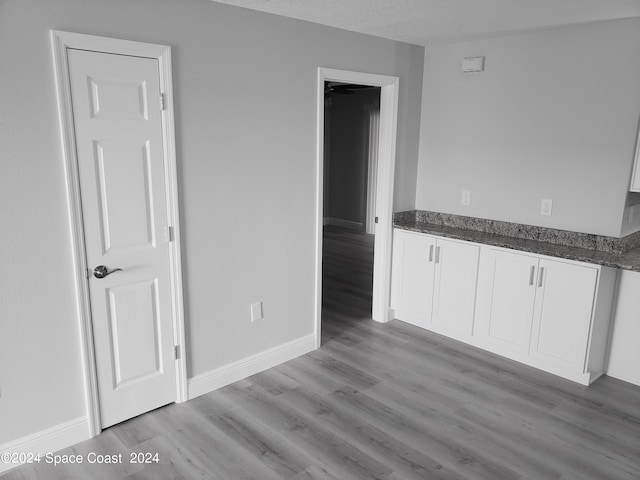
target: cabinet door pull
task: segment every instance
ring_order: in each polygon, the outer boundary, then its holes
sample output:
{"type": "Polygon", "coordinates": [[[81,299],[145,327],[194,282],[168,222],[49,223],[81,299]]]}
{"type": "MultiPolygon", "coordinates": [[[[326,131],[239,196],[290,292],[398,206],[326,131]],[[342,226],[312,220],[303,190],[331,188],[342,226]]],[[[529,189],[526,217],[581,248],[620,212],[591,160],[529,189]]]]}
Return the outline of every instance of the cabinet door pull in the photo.
{"type": "Polygon", "coordinates": [[[542,287],[543,283],[543,281],[544,267],[540,267],[539,271],[538,286],[539,288],[542,287]]]}
{"type": "Polygon", "coordinates": [[[529,286],[533,286],[534,285],[534,281],[535,267],[533,264],[530,269],[529,286]]]}
{"type": "Polygon", "coordinates": [[[429,262],[432,262],[433,260],[433,250],[434,246],[432,243],[429,248],[429,262]]]}
{"type": "Polygon", "coordinates": [[[440,246],[436,246],[436,252],[435,263],[439,263],[440,259],[440,246]]]}

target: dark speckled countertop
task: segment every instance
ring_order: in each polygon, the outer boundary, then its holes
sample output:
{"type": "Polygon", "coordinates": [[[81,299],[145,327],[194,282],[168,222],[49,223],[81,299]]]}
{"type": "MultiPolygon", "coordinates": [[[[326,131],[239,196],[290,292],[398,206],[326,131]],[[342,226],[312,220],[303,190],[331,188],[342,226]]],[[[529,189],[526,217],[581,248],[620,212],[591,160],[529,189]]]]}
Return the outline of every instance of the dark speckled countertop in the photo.
{"type": "Polygon", "coordinates": [[[398,215],[393,223],[395,228],[488,245],[538,254],[584,262],[640,272],[640,247],[636,247],[624,252],[618,253],[610,251],[564,245],[526,238],[521,238],[489,232],[446,225],[416,221],[407,215],[398,215]]]}

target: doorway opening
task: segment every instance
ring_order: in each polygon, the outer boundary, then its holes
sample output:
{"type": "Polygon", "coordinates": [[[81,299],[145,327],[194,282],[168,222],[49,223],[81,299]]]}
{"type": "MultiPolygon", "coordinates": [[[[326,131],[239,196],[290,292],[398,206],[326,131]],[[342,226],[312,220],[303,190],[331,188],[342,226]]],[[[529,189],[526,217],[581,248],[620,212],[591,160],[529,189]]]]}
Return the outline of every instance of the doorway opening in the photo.
{"type": "MultiPolygon", "coordinates": [[[[327,234],[333,234],[333,238],[327,235],[326,243],[329,250],[336,249],[343,254],[349,250],[349,242],[365,247],[367,234],[370,242],[369,251],[373,258],[372,287],[366,287],[370,293],[370,308],[365,300],[365,307],[369,313],[366,317],[379,322],[389,321],[389,306],[393,200],[398,100],[398,77],[330,69],[318,68],[317,109],[317,157],[316,264],[315,321],[316,345],[320,348],[321,340],[323,285],[323,252],[325,225],[327,234]],[[355,176],[358,187],[349,189],[346,175],[339,174],[345,165],[330,162],[331,152],[326,156],[329,163],[325,164],[325,146],[331,150],[333,142],[325,136],[325,101],[327,89],[335,98],[337,90],[350,91],[342,96],[355,96],[358,90],[379,91],[379,100],[370,103],[369,111],[365,110],[366,139],[377,144],[377,149],[366,148],[366,163],[360,163],[360,176],[355,176]],[[355,207],[351,206],[349,214],[338,213],[343,206],[340,201],[334,202],[331,195],[331,176],[347,183],[346,192],[337,197],[344,200],[344,195],[357,196],[360,200],[355,207]],[[368,133],[377,118],[378,139],[368,133]],[[342,228],[342,242],[335,241],[338,227],[342,228]],[[360,235],[360,241],[348,236],[348,234],[360,235]],[[378,153],[369,159],[369,151],[378,153]],[[377,165],[369,167],[369,162],[377,161],[377,165]],[[332,164],[338,171],[331,171],[332,164]],[[325,196],[325,181],[328,192],[325,196]],[[367,228],[372,233],[366,234],[367,228]]],[[[356,296],[367,297],[360,287],[355,288],[353,284],[337,288],[355,290],[356,296]]],[[[332,262],[340,268],[345,267],[345,261],[334,255],[332,262]]],[[[326,129],[331,136],[331,123],[334,116],[327,119],[329,124],[326,129]]],[[[366,267],[360,267],[361,278],[366,278],[366,267]]],[[[331,270],[327,264],[327,275],[332,275],[331,270]]],[[[366,257],[366,252],[357,256],[366,257]]]]}
{"type": "Polygon", "coordinates": [[[325,337],[348,322],[372,318],[372,306],[376,189],[381,87],[377,86],[324,81],[324,158],[323,247],[322,258],[323,264],[322,317],[325,337]]]}

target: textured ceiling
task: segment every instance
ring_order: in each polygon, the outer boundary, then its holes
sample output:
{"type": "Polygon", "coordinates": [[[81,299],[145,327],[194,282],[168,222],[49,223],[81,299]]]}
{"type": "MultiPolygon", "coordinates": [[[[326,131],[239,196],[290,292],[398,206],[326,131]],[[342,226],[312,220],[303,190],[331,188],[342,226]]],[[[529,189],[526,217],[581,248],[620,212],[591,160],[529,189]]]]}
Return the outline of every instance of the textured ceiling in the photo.
{"type": "Polygon", "coordinates": [[[425,45],[485,36],[490,36],[587,22],[640,16],[640,0],[215,0],[224,3],[284,16],[420,45],[425,45]]]}

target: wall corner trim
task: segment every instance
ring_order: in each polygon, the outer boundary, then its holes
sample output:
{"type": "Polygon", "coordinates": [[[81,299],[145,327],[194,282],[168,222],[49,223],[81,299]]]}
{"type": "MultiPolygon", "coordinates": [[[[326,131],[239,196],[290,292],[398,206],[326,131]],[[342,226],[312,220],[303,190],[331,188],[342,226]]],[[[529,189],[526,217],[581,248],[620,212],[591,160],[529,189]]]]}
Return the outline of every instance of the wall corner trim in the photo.
{"type": "Polygon", "coordinates": [[[317,349],[316,333],[313,333],[272,348],[232,363],[223,366],[193,377],[188,380],[188,397],[192,399],[275,366],[317,349]]]}
{"type": "MultiPolygon", "coordinates": [[[[52,453],[86,440],[92,437],[88,418],[84,416],[26,436],[10,442],[0,445],[0,452],[7,454],[40,454],[42,457],[48,453],[52,453]]],[[[8,463],[0,462],[0,474],[7,471],[20,466],[22,464],[16,463],[8,463]]]]}

